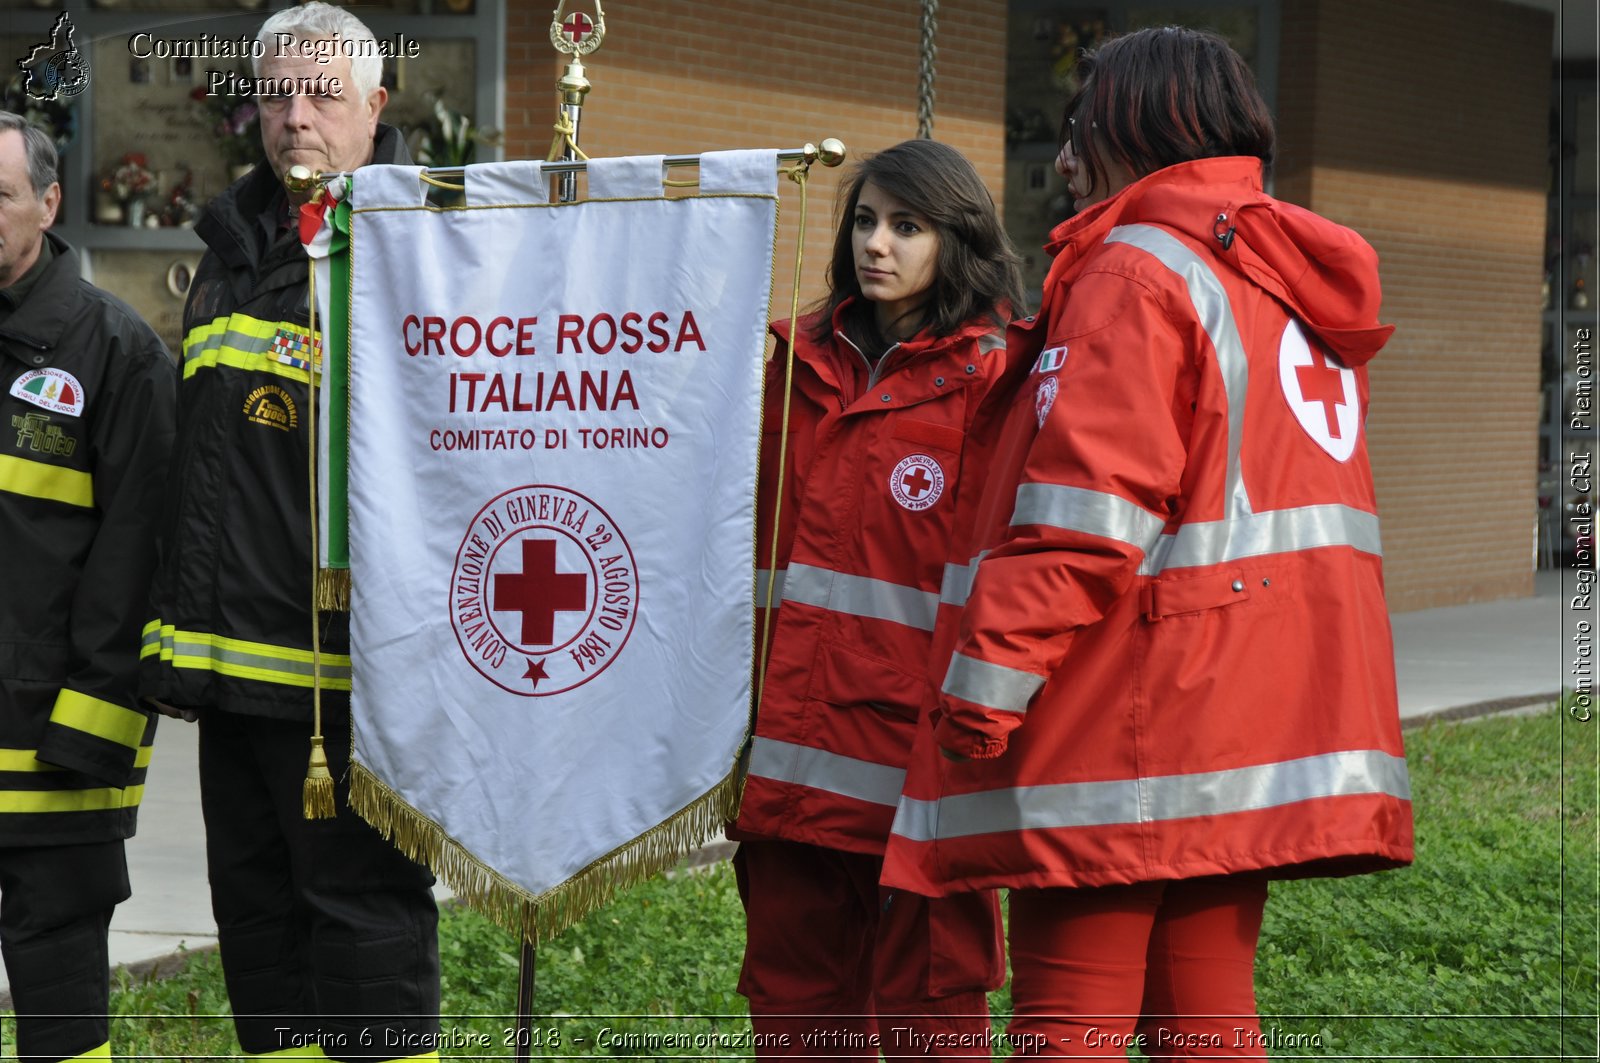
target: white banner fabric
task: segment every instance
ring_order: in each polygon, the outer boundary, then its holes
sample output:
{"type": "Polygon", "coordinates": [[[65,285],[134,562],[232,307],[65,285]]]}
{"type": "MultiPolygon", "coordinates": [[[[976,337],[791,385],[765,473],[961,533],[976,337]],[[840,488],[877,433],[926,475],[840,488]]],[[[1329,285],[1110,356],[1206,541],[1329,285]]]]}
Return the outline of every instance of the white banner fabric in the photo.
{"type": "MultiPolygon", "coordinates": [[[[396,837],[423,832],[402,847],[428,860],[457,892],[498,906],[546,904],[583,877],[585,898],[649,873],[715,833],[729,805],[735,757],[745,737],[751,686],[754,510],[762,364],[777,203],[774,167],[759,190],[673,199],[421,209],[407,174],[364,167],[352,184],[350,480],[354,763],[379,783],[356,807],[396,837]],[[372,815],[373,791],[387,810],[372,815]]],[[[567,891],[564,918],[538,917],[546,932],[579,916],[567,891]]]]}

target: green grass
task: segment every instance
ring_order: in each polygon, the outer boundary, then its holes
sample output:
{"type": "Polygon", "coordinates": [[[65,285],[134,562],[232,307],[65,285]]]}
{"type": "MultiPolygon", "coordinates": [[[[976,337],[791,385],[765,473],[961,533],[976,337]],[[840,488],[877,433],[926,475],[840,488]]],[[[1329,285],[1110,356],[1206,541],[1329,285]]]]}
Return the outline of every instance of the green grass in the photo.
{"type": "MultiPolygon", "coordinates": [[[[1542,715],[1427,726],[1407,735],[1417,822],[1417,866],[1376,876],[1274,883],[1258,961],[1257,986],[1265,1028],[1280,1035],[1274,1058],[1594,1058],[1597,972],[1596,723],[1579,724],[1548,711],[1542,715]]],[[[733,991],[742,949],[742,917],[730,867],[724,865],[639,886],[540,949],[536,1009],[543,1012],[535,1055],[656,1055],[617,1036],[643,1034],[736,1038],[749,1030],[743,1002],[733,991]]],[[[163,1059],[228,1055],[235,1047],[216,956],[205,953],[174,978],[121,984],[114,996],[116,1050],[163,1059]]],[[[471,912],[452,909],[441,921],[445,1030],[488,1039],[488,1046],[446,1053],[446,1058],[505,1058],[506,1014],[514,1010],[518,950],[510,938],[471,912]]],[[[691,1044],[658,1052],[687,1057],[749,1055],[738,1048],[695,1047],[691,1044]]],[[[993,998],[998,1015],[1009,1000],[1004,989],[993,998]]]]}

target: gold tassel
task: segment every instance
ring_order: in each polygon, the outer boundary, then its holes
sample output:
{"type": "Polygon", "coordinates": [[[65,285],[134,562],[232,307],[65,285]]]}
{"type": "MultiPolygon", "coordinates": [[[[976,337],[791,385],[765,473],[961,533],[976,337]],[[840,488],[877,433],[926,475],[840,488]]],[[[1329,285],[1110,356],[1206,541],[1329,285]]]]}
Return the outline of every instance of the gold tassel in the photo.
{"type": "Polygon", "coordinates": [[[303,813],[306,820],[336,818],[336,809],[334,795],[334,781],[330,772],[324,748],[324,740],[320,735],[312,736],[308,770],[303,786],[303,813]]]}
{"type": "Polygon", "coordinates": [[[317,574],[315,589],[315,609],[324,612],[348,612],[350,608],[351,588],[350,573],[348,569],[335,569],[321,568],[317,574]]]}

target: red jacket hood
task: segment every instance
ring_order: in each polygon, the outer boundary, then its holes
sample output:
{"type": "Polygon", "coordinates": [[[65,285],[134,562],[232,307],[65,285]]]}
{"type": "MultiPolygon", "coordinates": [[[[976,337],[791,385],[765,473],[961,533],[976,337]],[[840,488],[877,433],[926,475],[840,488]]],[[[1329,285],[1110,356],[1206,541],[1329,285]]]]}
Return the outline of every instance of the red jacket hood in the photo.
{"type": "Polygon", "coordinates": [[[1261,189],[1261,163],[1254,158],[1228,157],[1193,161],[1158,170],[1054,229],[1046,249],[1056,257],[1046,285],[1071,282],[1116,225],[1154,223],[1192,238],[1275,297],[1347,365],[1354,368],[1371,360],[1395,329],[1378,321],[1381,293],[1376,252],[1357,233],[1302,208],[1269,197],[1261,189]]]}

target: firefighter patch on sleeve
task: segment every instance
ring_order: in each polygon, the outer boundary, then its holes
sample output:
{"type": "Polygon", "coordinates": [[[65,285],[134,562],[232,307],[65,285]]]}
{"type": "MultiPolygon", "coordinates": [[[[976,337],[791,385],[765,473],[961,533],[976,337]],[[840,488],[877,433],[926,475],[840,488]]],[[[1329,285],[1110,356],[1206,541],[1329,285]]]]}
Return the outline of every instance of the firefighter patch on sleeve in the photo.
{"type": "Polygon", "coordinates": [[[1344,462],[1353,454],[1360,432],[1359,400],[1354,372],[1319,347],[1313,348],[1308,342],[1297,321],[1291,317],[1280,340],[1279,375],[1282,391],[1298,423],[1317,445],[1337,461],[1344,462]]]}
{"type": "Polygon", "coordinates": [[[70,416],[81,416],[85,403],[85,395],[81,383],[70,373],[51,367],[28,371],[14,381],[9,392],[11,396],[49,411],[70,416]]]}
{"type": "Polygon", "coordinates": [[[889,479],[890,494],[901,507],[914,512],[925,510],[935,504],[942,494],[945,483],[945,476],[939,463],[931,456],[919,452],[903,458],[895,467],[889,479]]]}

